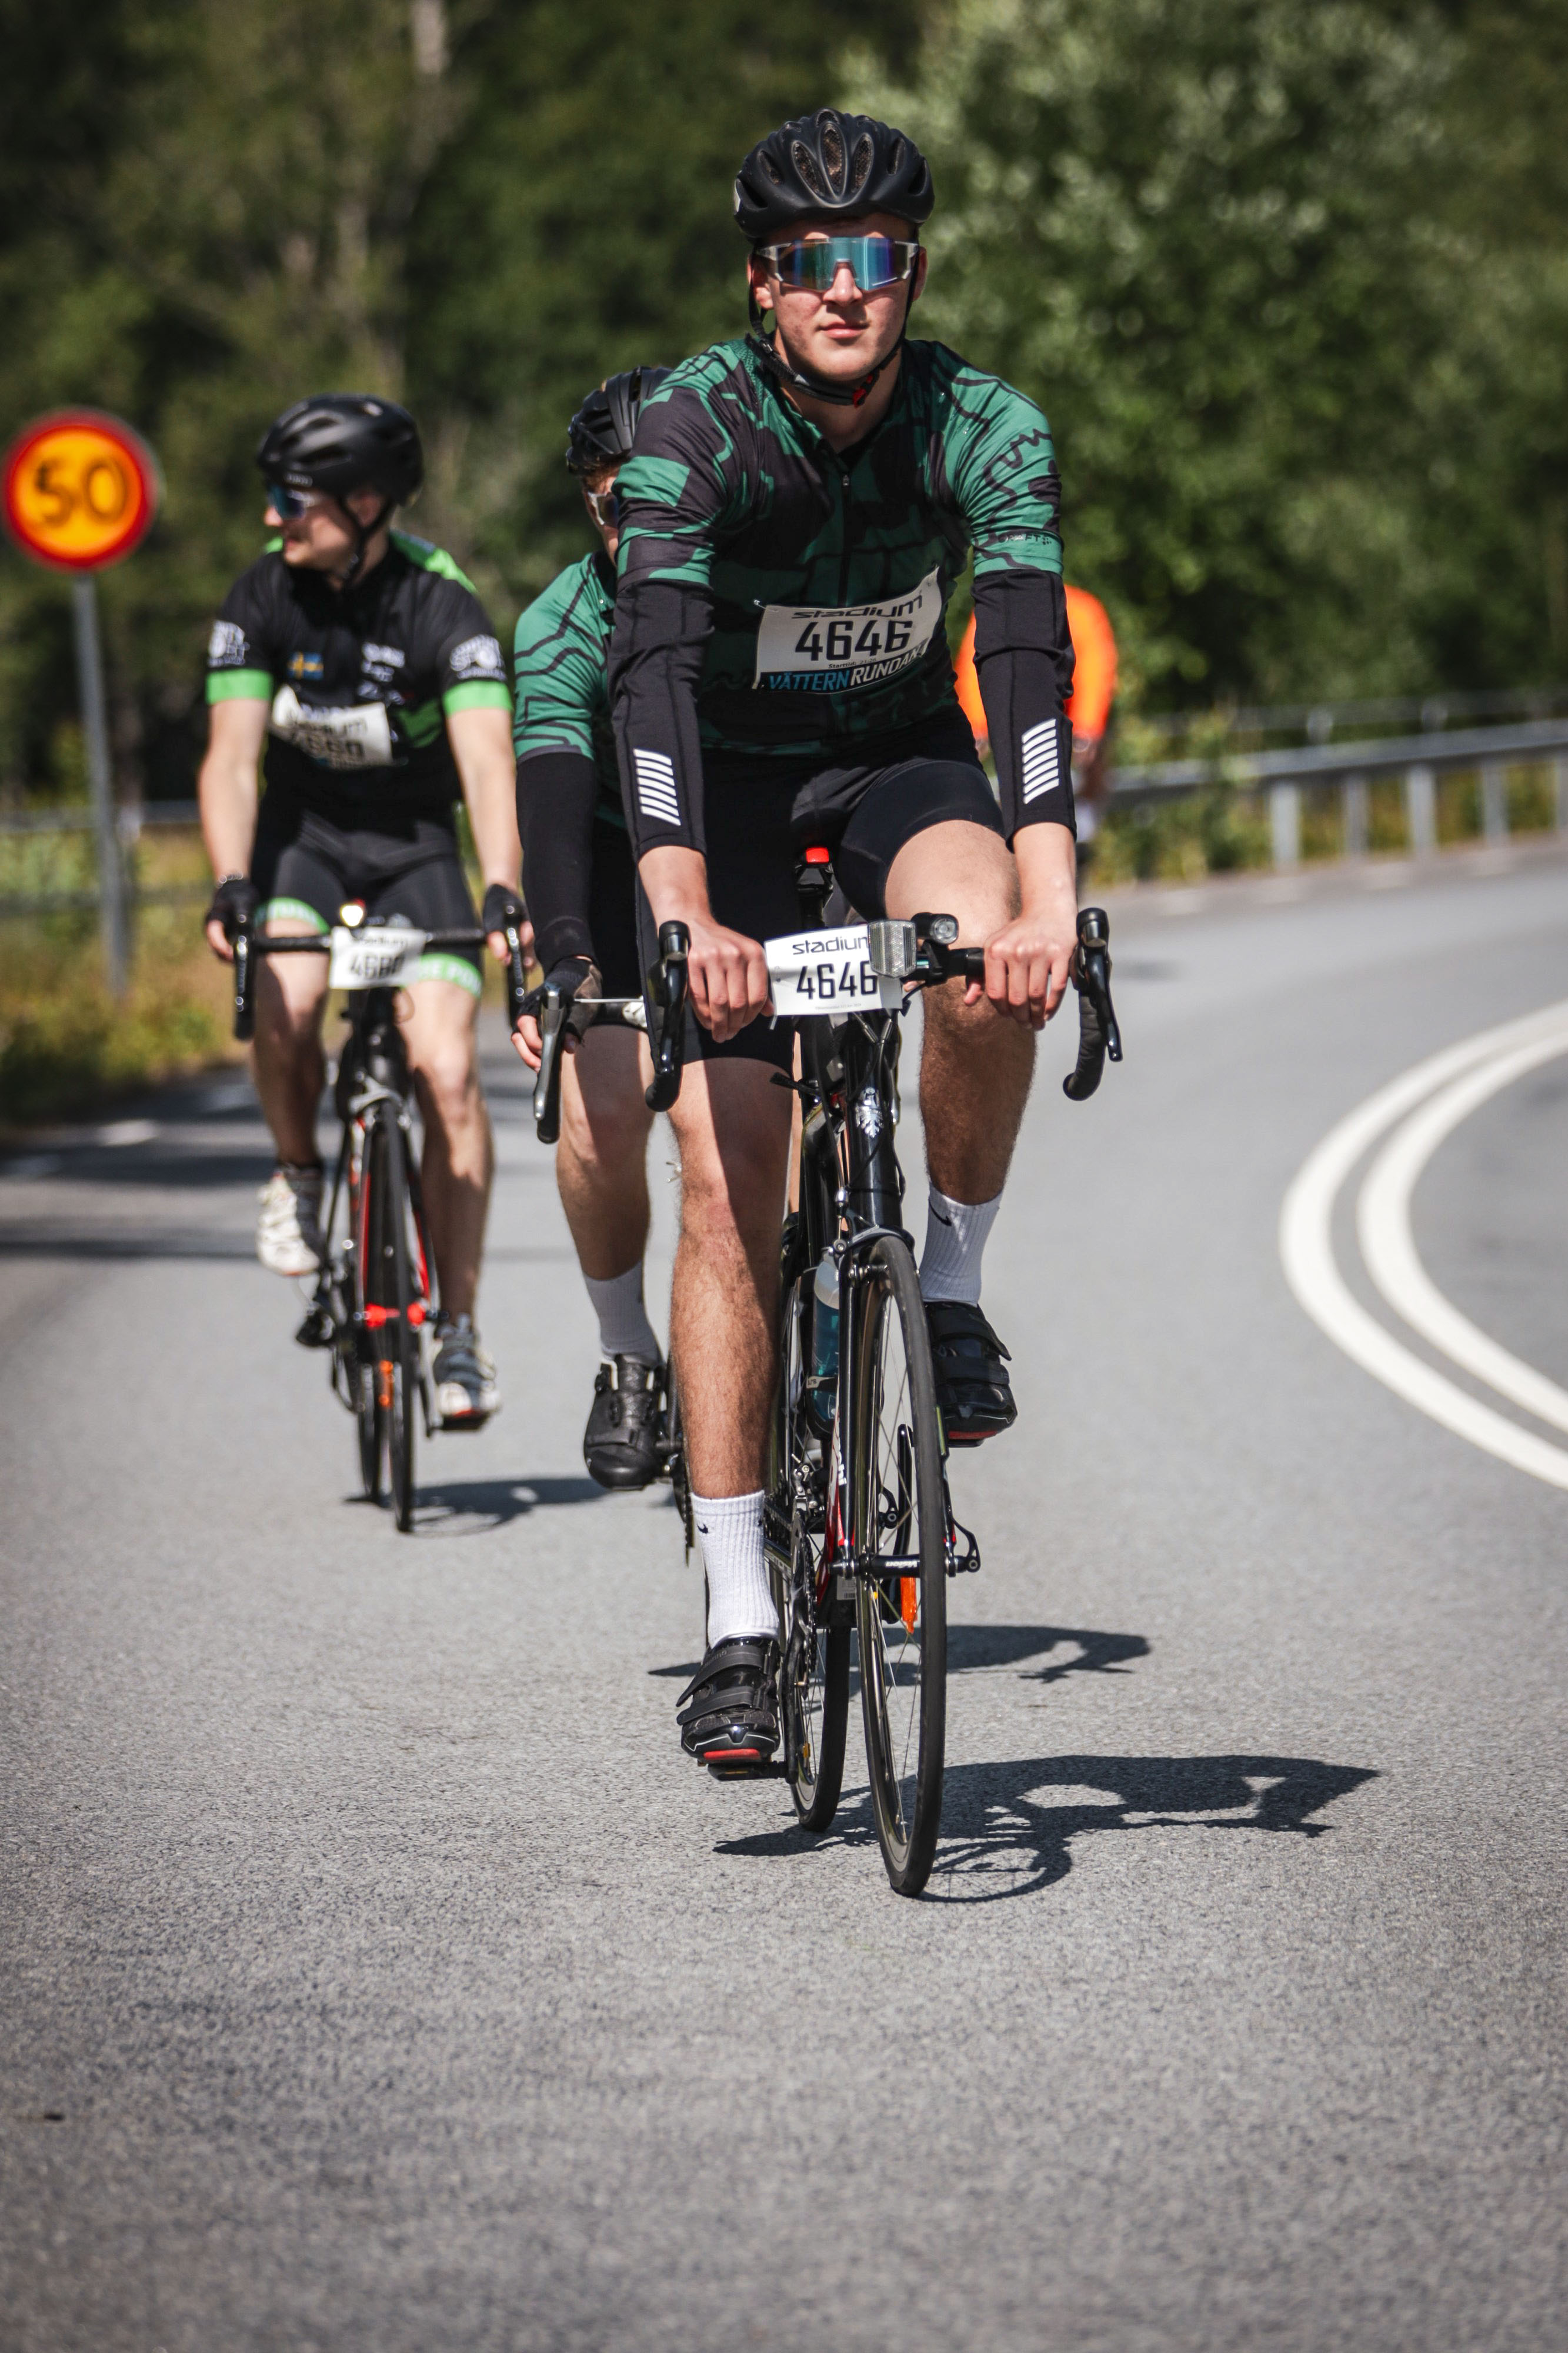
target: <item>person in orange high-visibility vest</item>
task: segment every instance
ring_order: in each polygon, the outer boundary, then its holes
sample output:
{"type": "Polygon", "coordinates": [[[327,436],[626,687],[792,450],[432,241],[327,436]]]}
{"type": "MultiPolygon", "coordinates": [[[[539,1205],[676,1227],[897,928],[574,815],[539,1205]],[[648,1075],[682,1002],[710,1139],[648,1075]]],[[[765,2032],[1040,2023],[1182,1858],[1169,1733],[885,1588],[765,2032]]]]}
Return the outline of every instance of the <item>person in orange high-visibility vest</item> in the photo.
{"type": "MultiPolygon", "coordinates": [[[[1070,585],[1066,589],[1068,618],[1076,657],[1073,689],[1065,707],[1073,733],[1073,783],[1080,864],[1096,830],[1106,791],[1105,747],[1107,728],[1117,686],[1117,649],[1110,620],[1098,598],[1070,585]]],[[[958,698],[973,732],[977,749],[984,757],[988,748],[987,727],[974,661],[975,620],[972,616],[955,663],[958,698]]]]}

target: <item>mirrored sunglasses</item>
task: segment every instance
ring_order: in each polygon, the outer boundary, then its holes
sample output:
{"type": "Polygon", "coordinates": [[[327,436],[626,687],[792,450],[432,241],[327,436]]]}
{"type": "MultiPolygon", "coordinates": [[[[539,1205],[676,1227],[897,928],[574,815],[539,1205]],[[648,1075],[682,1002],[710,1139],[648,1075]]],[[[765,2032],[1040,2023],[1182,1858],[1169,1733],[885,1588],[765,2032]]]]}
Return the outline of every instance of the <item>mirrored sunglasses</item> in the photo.
{"type": "Polygon", "coordinates": [[[583,495],[595,523],[601,531],[611,531],[618,529],[620,508],[619,497],[615,490],[595,492],[584,489],[583,495]]]}
{"type": "Polygon", "coordinates": [[[848,266],[858,291],[868,294],[910,279],[920,249],[917,241],[896,240],[881,236],[836,236],[812,241],[802,240],[762,247],[757,249],[770,274],[787,289],[825,292],[830,290],[840,268],[848,266]]]}

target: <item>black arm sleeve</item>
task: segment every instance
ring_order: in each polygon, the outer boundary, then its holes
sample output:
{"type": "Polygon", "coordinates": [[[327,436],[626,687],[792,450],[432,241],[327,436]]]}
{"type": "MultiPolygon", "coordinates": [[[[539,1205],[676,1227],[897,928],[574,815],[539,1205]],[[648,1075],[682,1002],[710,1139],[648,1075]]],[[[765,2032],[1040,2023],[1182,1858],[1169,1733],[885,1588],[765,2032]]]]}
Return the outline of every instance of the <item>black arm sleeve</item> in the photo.
{"type": "Polygon", "coordinates": [[[634,853],[638,858],[654,846],[680,845],[705,852],[702,765],[697,712],[697,692],[712,622],[710,599],[702,589],[682,584],[622,573],[608,666],[608,686],[625,809],[634,853]]]}
{"type": "Polygon", "coordinates": [[[536,934],[536,953],[545,971],[570,956],[594,956],[589,920],[595,812],[600,788],[595,761],[577,752],[558,750],[537,753],[517,763],[518,820],[523,857],[523,887],[536,934]]]}
{"type": "Polygon", "coordinates": [[[976,670],[998,777],[1003,814],[1009,840],[1023,825],[1057,822],[1076,832],[1070,767],[1071,729],[1062,708],[1071,690],[1074,658],[1062,581],[1053,573],[1019,569],[977,578],[974,593],[976,670]]]}

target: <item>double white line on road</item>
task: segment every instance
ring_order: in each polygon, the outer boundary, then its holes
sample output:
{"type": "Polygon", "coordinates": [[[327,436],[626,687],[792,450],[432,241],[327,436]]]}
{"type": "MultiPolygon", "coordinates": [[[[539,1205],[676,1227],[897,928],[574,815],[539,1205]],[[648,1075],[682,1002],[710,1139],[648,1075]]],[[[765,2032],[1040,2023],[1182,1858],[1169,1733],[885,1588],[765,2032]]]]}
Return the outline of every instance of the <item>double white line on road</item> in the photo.
{"type": "Polygon", "coordinates": [[[1568,1433],[1568,1393],[1482,1333],[1436,1289],[1418,1258],[1409,1226],[1409,1203],[1417,1178],[1440,1143],[1482,1103],[1531,1070],[1568,1051],[1568,1001],[1478,1035],[1422,1062],[1372,1096],[1335,1127],[1308,1158],[1287,1193],[1280,1218],[1279,1244],[1285,1272],[1298,1301],[1331,1338],[1369,1373],[1448,1430],[1523,1472],[1568,1491],[1568,1451],[1543,1439],[1458,1386],[1398,1340],[1359,1303],[1343,1281],[1332,1253],[1331,1225],[1335,1200],[1352,1172],[1381,1138],[1387,1137],[1363,1178],[1357,1206],[1356,1233],[1366,1269],[1381,1295],[1409,1328],[1458,1367],[1539,1421],[1568,1433]]]}

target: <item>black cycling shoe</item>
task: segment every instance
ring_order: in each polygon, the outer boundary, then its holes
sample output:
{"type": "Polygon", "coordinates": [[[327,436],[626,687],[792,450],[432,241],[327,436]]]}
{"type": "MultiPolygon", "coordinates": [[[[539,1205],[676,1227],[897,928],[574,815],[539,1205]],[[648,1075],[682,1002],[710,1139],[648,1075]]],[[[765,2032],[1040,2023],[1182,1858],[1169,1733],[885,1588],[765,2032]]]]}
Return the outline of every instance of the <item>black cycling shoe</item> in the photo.
{"type": "Polygon", "coordinates": [[[589,1473],[597,1483],[609,1490],[639,1490],[658,1477],[660,1467],[659,1436],[665,1374],[663,1366],[624,1354],[600,1367],[595,1385],[595,1398],[584,1433],[584,1457],[589,1473]]]}
{"type": "Polygon", "coordinates": [[[937,1400],[950,1446],[975,1445],[1012,1425],[1017,1415],[1006,1367],[1010,1356],[978,1306],[960,1302],[927,1302],[926,1314],[932,1348],[937,1400]]]}
{"type": "Polygon", "coordinates": [[[731,1638],[710,1647],[697,1675],[678,1698],[678,1717],[684,1750],[720,1774],[755,1772],[768,1767],[779,1740],[777,1683],[781,1651],[773,1637],[731,1638]]]}

